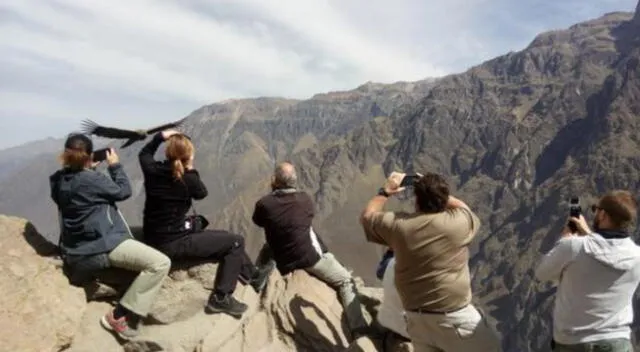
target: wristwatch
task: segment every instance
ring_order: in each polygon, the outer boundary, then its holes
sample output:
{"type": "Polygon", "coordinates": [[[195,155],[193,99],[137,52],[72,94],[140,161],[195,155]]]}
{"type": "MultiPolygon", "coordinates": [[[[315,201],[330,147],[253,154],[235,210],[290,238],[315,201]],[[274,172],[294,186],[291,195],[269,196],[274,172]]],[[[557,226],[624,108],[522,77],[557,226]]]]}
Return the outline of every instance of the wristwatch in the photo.
{"type": "Polygon", "coordinates": [[[377,195],[387,197],[387,199],[390,195],[385,191],[384,187],[380,187],[382,188],[378,188],[380,189],[378,190],[377,195]]]}

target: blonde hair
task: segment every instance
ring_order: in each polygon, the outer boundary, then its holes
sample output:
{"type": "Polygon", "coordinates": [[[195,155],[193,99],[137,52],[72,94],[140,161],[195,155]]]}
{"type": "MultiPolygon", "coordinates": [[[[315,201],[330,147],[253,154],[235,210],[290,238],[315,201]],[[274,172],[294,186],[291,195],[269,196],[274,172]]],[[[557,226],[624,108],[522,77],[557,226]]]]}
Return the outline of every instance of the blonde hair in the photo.
{"type": "Polygon", "coordinates": [[[177,134],[170,137],[166,142],[165,155],[167,159],[171,162],[173,177],[177,180],[182,180],[185,172],[185,165],[192,157],[194,153],[194,147],[191,141],[185,135],[177,134]]]}

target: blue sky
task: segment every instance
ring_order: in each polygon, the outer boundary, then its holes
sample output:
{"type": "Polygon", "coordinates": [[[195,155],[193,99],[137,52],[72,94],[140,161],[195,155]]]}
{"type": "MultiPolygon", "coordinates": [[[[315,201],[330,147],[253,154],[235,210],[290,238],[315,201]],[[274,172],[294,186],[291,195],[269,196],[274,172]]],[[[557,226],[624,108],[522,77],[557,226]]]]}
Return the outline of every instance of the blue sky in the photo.
{"type": "Polygon", "coordinates": [[[1,0],[0,8],[0,118],[4,123],[0,148],[50,136],[58,137],[78,128],[81,119],[90,118],[102,124],[141,128],[181,118],[202,105],[231,98],[262,96],[309,97],[318,92],[351,89],[367,81],[384,82],[419,79],[463,71],[470,66],[512,50],[522,50],[539,32],[561,28],[614,11],[633,11],[638,0],[326,0],[135,0],[1,0]]]}

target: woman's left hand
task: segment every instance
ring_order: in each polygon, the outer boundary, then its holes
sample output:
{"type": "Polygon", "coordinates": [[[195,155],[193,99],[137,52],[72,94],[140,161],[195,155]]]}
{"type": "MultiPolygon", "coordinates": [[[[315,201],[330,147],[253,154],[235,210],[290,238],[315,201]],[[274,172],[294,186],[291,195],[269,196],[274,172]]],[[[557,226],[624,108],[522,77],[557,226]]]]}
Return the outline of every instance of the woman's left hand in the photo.
{"type": "Polygon", "coordinates": [[[172,136],[178,134],[180,134],[180,132],[176,130],[170,129],[169,130],[165,130],[161,132],[162,137],[165,141],[166,140],[172,136]]]}

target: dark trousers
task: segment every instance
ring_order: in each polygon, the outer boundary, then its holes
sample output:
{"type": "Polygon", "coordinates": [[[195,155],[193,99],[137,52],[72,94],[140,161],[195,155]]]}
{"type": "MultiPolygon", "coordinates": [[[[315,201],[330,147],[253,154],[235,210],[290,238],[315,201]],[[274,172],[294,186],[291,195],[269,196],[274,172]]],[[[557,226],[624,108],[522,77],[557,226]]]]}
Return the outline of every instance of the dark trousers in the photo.
{"type": "Polygon", "coordinates": [[[195,258],[210,259],[219,263],[214,284],[214,292],[221,294],[231,294],[235,289],[240,276],[244,282],[248,282],[256,270],[245,250],[245,244],[243,236],[220,230],[204,230],[206,231],[188,235],[177,240],[156,247],[172,259],[182,259],[195,258]]]}
{"type": "Polygon", "coordinates": [[[630,339],[618,338],[616,339],[608,339],[571,345],[565,345],[558,343],[552,343],[552,351],[561,352],[633,352],[633,348],[630,339]]]}

